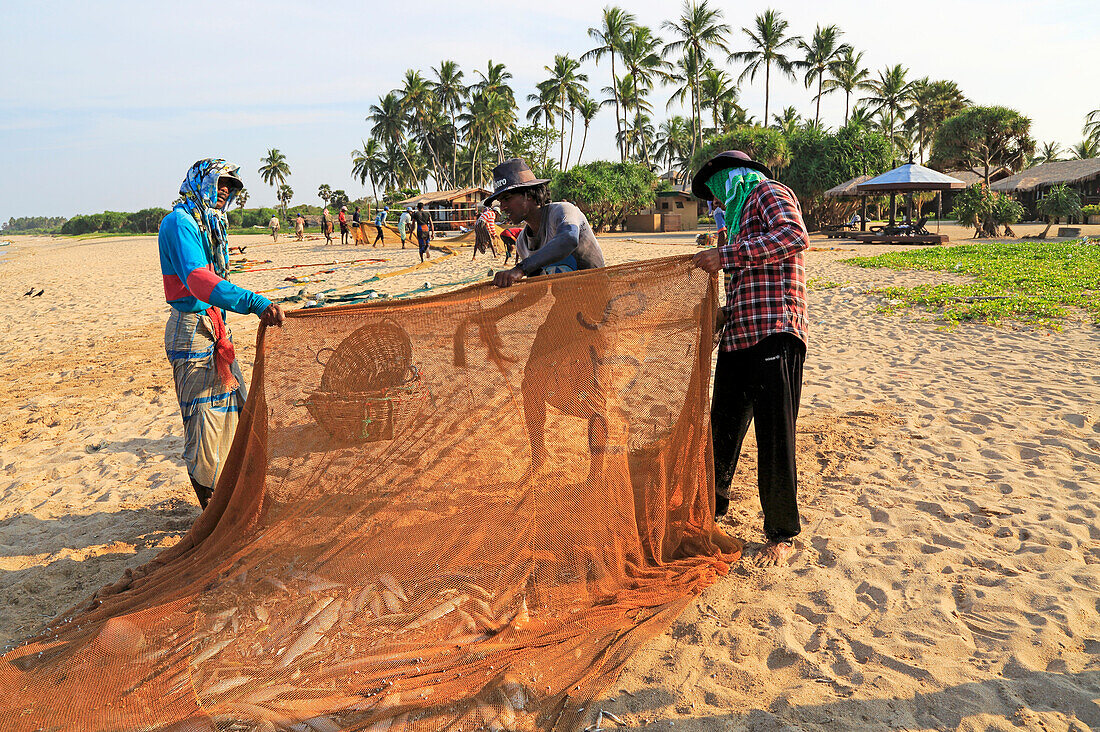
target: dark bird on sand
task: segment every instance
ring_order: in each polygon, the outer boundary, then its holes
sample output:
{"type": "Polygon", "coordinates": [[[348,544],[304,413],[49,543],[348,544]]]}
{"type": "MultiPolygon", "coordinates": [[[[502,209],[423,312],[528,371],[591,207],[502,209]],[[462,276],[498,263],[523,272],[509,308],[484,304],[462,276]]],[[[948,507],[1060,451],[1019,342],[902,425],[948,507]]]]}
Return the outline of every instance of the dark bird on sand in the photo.
{"type": "Polygon", "coordinates": [[[40,289],[38,292],[31,296],[33,297],[37,297],[41,296],[44,292],[44,289],[40,289]]]}
{"type": "Polygon", "coordinates": [[[34,289],[32,286],[32,288],[25,293],[24,292],[24,297],[32,295],[34,293],[34,289]]]}

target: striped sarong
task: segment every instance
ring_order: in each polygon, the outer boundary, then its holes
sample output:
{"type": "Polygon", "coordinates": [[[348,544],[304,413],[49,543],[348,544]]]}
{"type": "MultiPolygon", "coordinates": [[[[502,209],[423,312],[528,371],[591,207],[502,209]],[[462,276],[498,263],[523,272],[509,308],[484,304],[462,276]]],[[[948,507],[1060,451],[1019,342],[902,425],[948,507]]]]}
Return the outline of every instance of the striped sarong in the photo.
{"type": "MultiPolygon", "coordinates": [[[[205,487],[214,488],[223,463],[230,450],[240,411],[248,397],[245,385],[237,360],[232,361],[231,370],[238,383],[236,388],[228,389],[223,385],[215,365],[214,326],[206,312],[180,312],[173,307],[165,329],[165,350],[173,371],[175,386],[185,431],[185,445],[183,457],[192,480],[205,487]]],[[[227,325],[227,338],[233,341],[227,325]]]]}

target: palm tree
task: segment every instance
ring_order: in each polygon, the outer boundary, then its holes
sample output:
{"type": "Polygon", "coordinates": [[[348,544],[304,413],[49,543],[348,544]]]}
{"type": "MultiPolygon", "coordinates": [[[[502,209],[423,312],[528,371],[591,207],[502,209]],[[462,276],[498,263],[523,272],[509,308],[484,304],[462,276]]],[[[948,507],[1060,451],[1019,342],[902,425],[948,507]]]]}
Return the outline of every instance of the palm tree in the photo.
{"type": "Polygon", "coordinates": [[[882,116],[887,137],[894,140],[895,120],[909,108],[912,89],[912,83],[906,81],[907,69],[899,64],[892,67],[887,67],[878,73],[878,79],[868,82],[866,87],[872,93],[864,99],[882,116]]]}
{"type": "Polygon", "coordinates": [[[448,60],[443,60],[438,68],[433,68],[436,78],[433,87],[433,91],[444,113],[449,114],[451,122],[451,134],[452,168],[451,174],[452,184],[457,185],[454,181],[457,175],[457,152],[458,144],[456,116],[468,96],[468,89],[462,84],[463,74],[456,62],[448,60]]]}
{"type": "Polygon", "coordinates": [[[504,158],[503,139],[514,126],[516,105],[514,92],[507,82],[512,78],[512,74],[506,70],[504,64],[494,64],[490,58],[487,64],[486,72],[475,70],[481,79],[470,88],[479,95],[481,103],[476,111],[483,119],[490,135],[497,148],[498,162],[502,162],[504,158]]]}
{"type": "Polygon", "coordinates": [[[1051,162],[1056,162],[1060,160],[1060,156],[1063,151],[1058,143],[1052,141],[1044,144],[1040,147],[1038,153],[1033,157],[1032,164],[1035,165],[1051,162]]]}
{"type": "Polygon", "coordinates": [[[845,126],[848,122],[850,94],[857,89],[864,90],[868,89],[869,71],[860,65],[864,52],[855,53],[851,47],[847,47],[841,55],[835,68],[831,69],[832,78],[824,80],[823,88],[826,92],[841,88],[845,93],[845,126]]]}
{"type": "Polygon", "coordinates": [[[712,65],[708,65],[701,76],[700,85],[700,109],[710,109],[712,113],[712,119],[713,129],[716,134],[719,130],[718,115],[722,102],[731,102],[736,104],[739,99],[739,92],[731,77],[723,70],[716,68],[712,65]]]}
{"type": "Polygon", "coordinates": [[[868,105],[862,104],[857,104],[852,110],[845,126],[852,128],[867,128],[871,127],[874,121],[874,112],[868,105]]]}
{"type": "Polygon", "coordinates": [[[659,163],[663,159],[670,171],[674,170],[682,174],[688,163],[691,144],[690,139],[690,129],[687,121],[683,116],[675,115],[661,123],[657,131],[655,142],[656,146],[655,157],[659,163]]]}
{"type": "Polygon", "coordinates": [[[330,199],[331,201],[332,191],[331,186],[327,184],[321,184],[318,189],[318,196],[323,202],[326,208],[328,206],[330,199]]]}
{"type": "MultiPolygon", "coordinates": [[[[579,57],[582,62],[592,59],[598,64],[605,54],[611,58],[612,89],[616,90],[615,99],[617,132],[621,135],[622,130],[617,86],[618,82],[615,69],[615,57],[623,43],[627,30],[636,23],[634,15],[618,7],[604,7],[601,27],[592,27],[588,29],[588,36],[597,41],[600,45],[586,52],[579,57]]],[[[626,150],[620,146],[621,161],[626,162],[626,150]]]]}
{"type": "Polygon", "coordinates": [[[588,80],[588,75],[577,73],[581,62],[570,58],[567,54],[556,54],[553,67],[544,66],[545,70],[551,74],[545,81],[547,92],[552,92],[554,97],[557,101],[557,108],[561,121],[561,129],[559,170],[564,170],[566,161],[564,142],[565,134],[565,120],[567,115],[572,116],[569,104],[571,99],[578,99],[585,94],[584,89],[581,83],[588,80]]]}
{"type": "Polygon", "coordinates": [[[377,196],[376,183],[380,177],[379,172],[385,165],[384,151],[378,141],[373,138],[369,141],[363,140],[361,149],[352,151],[351,155],[353,163],[352,176],[358,178],[362,186],[369,177],[372,187],[372,195],[375,202],[379,200],[377,196]]]}
{"type": "Polygon", "coordinates": [[[286,158],[278,149],[270,149],[265,157],[260,159],[262,164],[258,170],[263,181],[273,187],[285,184],[286,178],[290,176],[291,174],[286,158]]]}
{"type": "Polygon", "coordinates": [[[287,208],[289,203],[293,196],[293,190],[289,185],[283,184],[279,188],[277,194],[277,199],[282,203],[283,209],[284,219],[287,214],[287,208]]]}
{"type": "Polygon", "coordinates": [[[404,152],[403,148],[405,140],[405,126],[406,122],[400,99],[394,92],[390,92],[379,99],[379,104],[370,107],[367,121],[372,122],[371,135],[382,142],[386,146],[402,155],[409,170],[413,169],[412,164],[404,152]]]}
{"type": "Polygon", "coordinates": [[[770,71],[773,63],[784,74],[793,80],[795,78],[792,63],[784,53],[784,49],[799,42],[799,37],[785,35],[788,24],[786,20],[782,19],[779,12],[773,9],[767,9],[764,13],[755,17],[755,31],[743,26],[742,31],[748,36],[753,47],[749,50],[731,53],[728,61],[739,61],[747,64],[738,79],[738,84],[742,83],[747,74],[752,82],[761,66],[765,68],[765,101],[764,120],[768,119],[770,95],[770,71]]]}
{"type": "Polygon", "coordinates": [[[630,137],[628,113],[636,98],[634,92],[634,81],[629,73],[616,80],[615,86],[607,86],[602,88],[602,93],[609,96],[600,102],[601,106],[611,106],[617,102],[621,103],[624,117],[620,131],[616,133],[616,144],[622,149],[626,151],[628,158],[630,151],[628,144],[630,137]]]}
{"type": "Polygon", "coordinates": [[[1080,160],[1095,158],[1100,158],[1100,139],[1085,139],[1070,148],[1069,151],[1072,155],[1071,159],[1080,160]]]}
{"type": "Polygon", "coordinates": [[[816,79],[817,91],[815,96],[816,106],[814,124],[818,125],[820,121],[820,102],[822,96],[833,89],[824,89],[825,74],[835,75],[835,70],[839,67],[846,52],[851,50],[849,45],[838,42],[843,33],[835,24],[824,27],[817,25],[809,43],[799,39],[798,46],[804,53],[804,59],[793,61],[792,66],[806,71],[804,78],[805,88],[810,89],[816,79]]]}
{"type": "Polygon", "coordinates": [[[528,110],[525,117],[529,122],[535,124],[543,123],[544,129],[549,130],[551,126],[556,124],[554,115],[557,107],[557,103],[553,86],[549,81],[543,81],[536,84],[537,93],[527,95],[527,101],[535,103],[528,110]]]}
{"type": "Polygon", "coordinates": [[[969,104],[969,100],[962,94],[955,82],[945,80],[932,82],[926,77],[912,83],[911,94],[912,106],[910,115],[905,122],[905,130],[915,140],[922,165],[924,161],[924,149],[934,138],[936,132],[945,120],[961,111],[969,104]]]}
{"type": "Polygon", "coordinates": [[[242,188],[238,193],[235,202],[237,204],[241,218],[241,224],[243,227],[243,211],[249,197],[247,189],[242,188]]]}
{"type": "Polygon", "coordinates": [[[1100,140],[1100,109],[1096,109],[1088,113],[1085,119],[1085,124],[1083,130],[1086,140],[1100,140]]]}
{"type": "Polygon", "coordinates": [[[636,150],[641,150],[640,159],[647,169],[653,170],[649,152],[654,143],[655,131],[650,117],[642,113],[637,107],[632,132],[633,138],[632,142],[636,150]]]}
{"type": "Polygon", "coordinates": [[[584,124],[584,128],[581,145],[577,160],[577,165],[581,164],[584,149],[590,124],[595,115],[598,113],[600,106],[596,101],[586,94],[583,98],[579,100],[576,108],[582,119],[584,124]]]}
{"type": "Polygon", "coordinates": [[[703,64],[703,60],[710,49],[717,49],[729,54],[725,39],[731,30],[727,24],[719,22],[723,15],[721,9],[709,7],[709,0],[684,0],[680,17],[674,21],[664,21],[661,27],[671,32],[676,39],[665,46],[664,55],[677,52],[684,52],[694,62],[694,74],[689,81],[692,91],[693,151],[701,142],[701,111],[699,107],[699,72],[703,64]]]}
{"type": "Polygon", "coordinates": [[[421,144],[420,148],[427,151],[432,159],[433,171],[437,184],[441,182],[443,177],[430,130],[437,126],[432,124],[438,102],[432,91],[431,83],[422,77],[419,71],[410,69],[406,71],[401,92],[400,105],[403,113],[415,124],[421,144]]]}
{"type": "MultiPolygon", "coordinates": [[[[664,60],[660,52],[662,40],[653,34],[650,28],[636,25],[630,29],[620,51],[625,69],[631,80],[630,86],[633,103],[631,107],[637,119],[640,112],[653,112],[645,96],[652,89],[654,80],[666,81],[669,76],[670,63],[664,60]]],[[[629,110],[624,103],[624,116],[629,110]]]]}
{"type": "Polygon", "coordinates": [[[785,136],[789,137],[797,131],[803,122],[802,118],[793,106],[788,106],[779,114],[773,115],[773,127],[783,132],[785,136]]]}

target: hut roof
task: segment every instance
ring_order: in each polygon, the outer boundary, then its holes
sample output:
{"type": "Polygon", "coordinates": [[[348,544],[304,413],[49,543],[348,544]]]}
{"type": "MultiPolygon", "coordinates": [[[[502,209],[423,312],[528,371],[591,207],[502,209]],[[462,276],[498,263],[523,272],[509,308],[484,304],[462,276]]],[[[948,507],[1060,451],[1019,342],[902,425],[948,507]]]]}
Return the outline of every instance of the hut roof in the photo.
{"type": "Polygon", "coordinates": [[[1031,191],[1044,186],[1050,186],[1062,183],[1073,184],[1100,177],[1100,158],[1090,158],[1088,159],[1050,162],[1042,164],[1008,177],[990,185],[991,190],[1007,192],[1022,191],[1031,191]]]}
{"type": "Polygon", "coordinates": [[[856,197],[862,194],[855,189],[857,185],[871,179],[872,175],[866,174],[849,180],[825,191],[824,197],[856,197]]]}
{"type": "MultiPolygon", "coordinates": [[[[967,186],[984,181],[984,176],[978,174],[971,170],[967,169],[965,170],[959,170],[945,171],[945,175],[951,176],[960,180],[967,186]]],[[[990,172],[990,179],[991,183],[1001,180],[1013,175],[1013,171],[1006,167],[1000,167],[990,172]]]]}
{"type": "Polygon", "coordinates": [[[447,203],[463,197],[470,196],[480,199],[488,197],[492,192],[484,188],[476,186],[471,186],[463,188],[424,193],[396,202],[394,206],[414,206],[420,203],[427,205],[434,203],[447,203]]]}
{"type": "Polygon", "coordinates": [[[860,193],[948,190],[965,188],[965,184],[960,180],[915,163],[908,163],[856,185],[860,193]]]}

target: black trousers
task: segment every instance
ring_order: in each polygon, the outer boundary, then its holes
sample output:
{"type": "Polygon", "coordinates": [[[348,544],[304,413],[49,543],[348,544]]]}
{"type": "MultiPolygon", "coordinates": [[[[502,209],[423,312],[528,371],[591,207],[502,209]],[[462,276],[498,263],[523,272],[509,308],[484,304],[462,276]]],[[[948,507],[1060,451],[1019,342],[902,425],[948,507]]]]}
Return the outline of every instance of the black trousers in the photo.
{"type": "Polygon", "coordinates": [[[805,345],[798,337],[788,333],[770,335],[750,348],[734,351],[720,351],[717,359],[711,411],[711,420],[717,493],[727,495],[750,422],[754,420],[758,447],[758,487],[764,518],[764,531],[769,541],[788,540],[801,532],[797,503],[797,478],[795,452],[795,431],[801,392],[805,345]]]}

